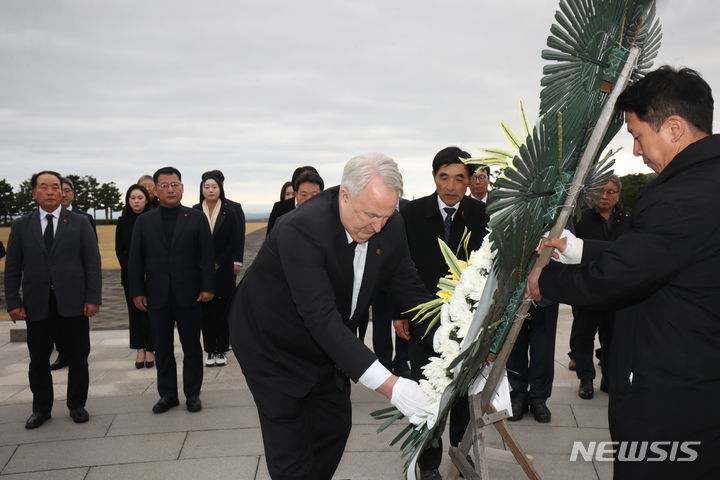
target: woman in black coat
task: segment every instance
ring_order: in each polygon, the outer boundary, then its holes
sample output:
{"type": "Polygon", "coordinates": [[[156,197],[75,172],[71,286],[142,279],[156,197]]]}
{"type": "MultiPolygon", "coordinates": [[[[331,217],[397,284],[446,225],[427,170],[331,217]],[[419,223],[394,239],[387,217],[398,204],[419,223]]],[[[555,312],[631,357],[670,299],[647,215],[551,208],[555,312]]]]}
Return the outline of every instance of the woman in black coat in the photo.
{"type": "Polygon", "coordinates": [[[121,281],[123,286],[128,307],[130,348],[137,350],[135,365],[137,369],[145,367],[150,368],[154,367],[154,345],[148,315],[148,313],[137,309],[129,295],[128,274],[128,259],[133,228],[139,215],[151,209],[150,197],[148,192],[142,185],[134,184],[128,188],[125,197],[125,205],[116,227],[115,246],[116,254],[121,267],[121,281]]]}
{"type": "Polygon", "coordinates": [[[215,296],[211,301],[202,304],[202,328],[204,349],[207,354],[206,367],[227,365],[225,354],[229,349],[229,335],[227,315],[227,303],[233,292],[235,286],[235,282],[233,254],[237,240],[237,234],[236,219],[225,198],[222,181],[212,171],[203,175],[200,187],[200,203],[192,207],[203,212],[208,220],[212,234],[215,263],[215,296]]]}

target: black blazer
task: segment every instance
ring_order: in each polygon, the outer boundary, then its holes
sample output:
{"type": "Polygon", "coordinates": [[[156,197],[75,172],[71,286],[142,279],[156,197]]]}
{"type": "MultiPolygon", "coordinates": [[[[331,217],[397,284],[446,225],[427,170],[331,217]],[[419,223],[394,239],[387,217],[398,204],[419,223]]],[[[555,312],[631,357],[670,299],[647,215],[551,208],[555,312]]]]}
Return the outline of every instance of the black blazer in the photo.
{"type": "Polygon", "coordinates": [[[269,234],[275,223],[278,218],[283,215],[295,209],[295,198],[291,198],[286,200],[275,202],[271,211],[269,218],[266,232],[266,236],[269,234]]]}
{"type": "Polygon", "coordinates": [[[418,277],[409,255],[401,218],[397,215],[390,218],[381,232],[369,239],[364,274],[355,312],[352,318],[347,318],[348,299],[352,291],[352,268],[341,261],[343,253],[348,251],[346,234],[338,215],[338,188],[334,187],[319,194],[302,208],[278,220],[237,290],[229,311],[231,341],[244,373],[252,381],[293,396],[303,396],[313,388],[322,372],[334,366],[356,381],[377,357],[353,333],[369,304],[374,292],[384,285],[389,290],[397,306],[403,311],[430,299],[418,277]]]}
{"type": "Polygon", "coordinates": [[[137,218],[133,232],[128,264],[128,276],[131,298],[139,296],[147,296],[149,309],[159,309],[165,306],[171,289],[177,305],[184,307],[194,305],[198,295],[202,291],[214,293],[214,257],[211,234],[206,217],[201,212],[184,206],[180,206],[172,241],[168,242],[165,236],[160,207],[145,213],[137,218]]]}
{"type": "Polygon", "coordinates": [[[89,222],[85,216],[71,212],[62,207],[51,250],[48,252],[44,242],[38,209],[13,221],[8,242],[5,269],[5,292],[8,311],[24,306],[29,321],[44,320],[48,314],[49,291],[52,286],[56,295],[58,313],[64,317],[82,316],[84,312],[84,304],[101,304],[101,290],[102,276],[98,245],[89,222]],[[22,285],[22,298],[19,292],[22,285]]]}
{"type": "Polygon", "coordinates": [[[233,261],[241,263],[243,262],[245,241],[246,221],[244,212],[240,203],[227,199],[226,200],[227,209],[233,213],[236,227],[235,242],[235,246],[233,254],[233,261]]]}
{"type": "Polygon", "coordinates": [[[128,287],[128,261],[132,237],[132,233],[134,228],[135,222],[139,215],[131,211],[121,216],[118,220],[115,232],[115,250],[121,269],[121,283],[124,287],[128,287]]]}
{"type": "MultiPolygon", "coordinates": [[[[437,239],[442,239],[444,235],[444,226],[442,216],[438,207],[437,194],[434,194],[411,201],[400,210],[404,220],[410,253],[425,286],[433,295],[437,292],[437,284],[439,279],[448,274],[448,268],[440,249],[437,239]]],[[[454,214],[448,246],[456,253],[465,227],[471,232],[468,248],[468,253],[479,248],[486,233],[486,228],[489,218],[485,212],[485,208],[482,202],[466,196],[460,201],[458,211],[454,214]]],[[[465,260],[464,251],[460,253],[459,259],[465,260]]]]}
{"type": "Polygon", "coordinates": [[[94,217],[85,211],[71,204],[72,210],[70,210],[74,213],[86,216],[88,219],[97,240],[97,238],[96,223],[94,217]]]}
{"type": "MultiPolygon", "coordinates": [[[[212,239],[214,255],[214,263],[220,267],[215,271],[215,295],[219,297],[229,297],[232,293],[235,286],[234,263],[234,256],[236,252],[237,240],[237,223],[231,206],[226,202],[219,207],[221,208],[212,233],[212,239]]],[[[203,212],[201,204],[197,204],[192,207],[201,212],[207,218],[203,212]]]]}

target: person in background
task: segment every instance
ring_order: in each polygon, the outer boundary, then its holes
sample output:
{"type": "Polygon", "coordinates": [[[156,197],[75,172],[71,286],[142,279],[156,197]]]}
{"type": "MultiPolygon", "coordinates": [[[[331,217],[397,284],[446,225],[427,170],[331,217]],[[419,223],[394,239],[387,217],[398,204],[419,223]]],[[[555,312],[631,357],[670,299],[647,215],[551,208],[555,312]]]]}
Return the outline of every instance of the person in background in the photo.
{"type": "Polygon", "coordinates": [[[316,173],[308,171],[298,176],[298,177],[293,184],[293,187],[295,192],[296,208],[303,204],[319,193],[324,190],[324,180],[316,173]]]}
{"type": "MultiPolygon", "coordinates": [[[[69,179],[61,176],[62,188],[62,198],[61,203],[63,207],[72,212],[78,214],[85,216],[89,221],[97,240],[96,224],[94,218],[89,214],[73,205],[73,201],[75,196],[75,190],[73,182],[69,179]]],[[[57,370],[68,366],[69,362],[60,345],[55,345],[58,354],[55,360],[51,363],[50,368],[52,370],[57,370]]]]}
{"type": "MultiPolygon", "coordinates": [[[[235,218],[236,233],[235,248],[233,254],[233,272],[235,276],[239,275],[242,271],[244,255],[245,240],[246,224],[244,211],[240,203],[234,201],[224,197],[223,205],[227,210],[232,211],[235,218]]],[[[219,181],[220,186],[224,188],[225,177],[222,171],[218,170],[214,170],[203,173],[202,177],[202,181],[211,176],[219,181]]]]}
{"type": "Polygon", "coordinates": [[[233,256],[236,243],[237,230],[235,217],[226,200],[222,182],[219,176],[213,172],[208,172],[203,177],[200,187],[200,203],[192,207],[203,212],[209,223],[212,234],[214,258],[215,280],[215,295],[211,301],[202,304],[202,332],[204,349],[207,354],[205,364],[208,367],[227,365],[226,353],[229,349],[229,336],[227,316],[227,303],[233,292],[235,285],[233,266],[233,256]]]}
{"type": "Polygon", "coordinates": [[[294,191],[292,187],[292,182],[290,181],[286,181],[281,188],[280,197],[279,201],[282,202],[286,200],[294,198],[294,191]]]}
{"type": "Polygon", "coordinates": [[[490,183],[490,168],[485,165],[469,165],[472,173],[470,177],[469,186],[472,198],[482,202],[486,205],[489,203],[488,190],[490,183]]]}
{"type": "Polygon", "coordinates": [[[125,201],[121,216],[118,220],[115,233],[115,252],[121,267],[121,283],[124,290],[128,310],[129,326],[129,347],[136,350],[135,368],[153,368],[155,364],[154,353],[155,349],[148,315],[146,311],[141,311],[135,306],[129,293],[128,276],[128,261],[133,231],[137,217],[151,209],[149,192],[141,185],[135,184],[126,190],[125,201]]]}
{"type": "Polygon", "coordinates": [[[137,184],[143,186],[147,191],[150,197],[150,204],[151,208],[156,208],[159,204],[158,197],[157,199],[156,192],[155,183],[151,175],[143,175],[138,179],[137,184]]]}
{"type": "MultiPolygon", "coordinates": [[[[291,211],[297,207],[297,199],[294,197],[285,200],[277,202],[273,205],[268,221],[266,233],[266,237],[269,234],[273,227],[277,218],[291,211]]],[[[313,166],[303,166],[295,169],[292,176],[291,182],[294,187],[296,179],[303,173],[309,171],[318,174],[318,172],[313,166]]]]}

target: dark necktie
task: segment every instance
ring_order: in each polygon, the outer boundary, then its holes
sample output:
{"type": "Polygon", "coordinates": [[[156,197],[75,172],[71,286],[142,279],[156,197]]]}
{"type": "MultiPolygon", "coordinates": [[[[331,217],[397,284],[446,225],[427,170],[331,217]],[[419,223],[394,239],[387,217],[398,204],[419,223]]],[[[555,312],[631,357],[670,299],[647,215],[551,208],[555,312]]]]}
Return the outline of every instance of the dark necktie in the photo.
{"type": "Polygon", "coordinates": [[[46,216],[47,224],[43,235],[47,251],[49,253],[52,247],[53,242],[54,238],[53,223],[53,214],[47,214],[46,216]]]}
{"type": "Polygon", "coordinates": [[[354,277],[354,265],[355,247],[357,246],[357,242],[353,241],[346,245],[342,254],[342,267],[345,275],[347,275],[346,280],[346,294],[343,309],[344,319],[349,319],[352,306],[352,296],[354,277]]]}
{"type": "Polygon", "coordinates": [[[447,214],[445,218],[444,225],[444,239],[445,243],[448,243],[450,237],[451,225],[452,227],[453,214],[455,213],[456,209],[452,207],[444,207],[444,210],[447,214]]]}

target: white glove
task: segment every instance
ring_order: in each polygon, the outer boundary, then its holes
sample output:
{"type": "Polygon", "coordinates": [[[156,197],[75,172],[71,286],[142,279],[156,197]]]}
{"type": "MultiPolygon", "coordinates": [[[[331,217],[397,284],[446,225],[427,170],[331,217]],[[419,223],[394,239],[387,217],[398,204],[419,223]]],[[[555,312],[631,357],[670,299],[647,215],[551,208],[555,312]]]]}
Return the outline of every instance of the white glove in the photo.
{"type": "Polygon", "coordinates": [[[413,417],[419,411],[427,407],[430,403],[429,399],[420,389],[418,383],[400,376],[393,387],[390,403],[395,406],[399,411],[409,418],[413,417]]]}
{"type": "MultiPolygon", "coordinates": [[[[583,250],[583,240],[576,237],[571,231],[564,229],[559,238],[566,238],[567,244],[566,249],[562,253],[559,249],[555,249],[559,256],[559,259],[552,259],[564,264],[578,264],[581,262],[583,250]]],[[[550,234],[546,231],[542,237],[546,237],[550,234]]]]}

